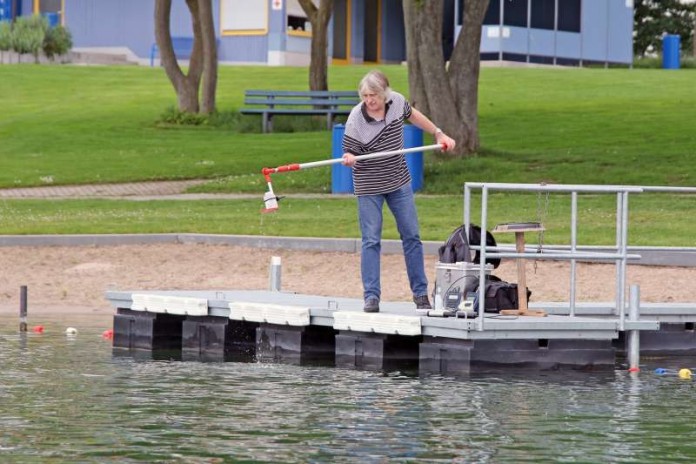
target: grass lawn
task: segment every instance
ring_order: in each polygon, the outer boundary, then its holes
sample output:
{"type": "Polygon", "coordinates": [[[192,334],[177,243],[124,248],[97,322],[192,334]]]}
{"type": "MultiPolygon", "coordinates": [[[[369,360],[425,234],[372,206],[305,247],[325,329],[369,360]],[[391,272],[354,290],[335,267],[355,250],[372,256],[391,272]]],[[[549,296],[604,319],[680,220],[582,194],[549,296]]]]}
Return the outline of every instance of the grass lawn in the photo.
{"type": "MultiPolygon", "coordinates": [[[[205,192],[258,192],[260,201],[166,202],[66,201],[56,202],[0,201],[0,233],[196,232],[318,236],[357,236],[354,201],[342,199],[313,200],[285,199],[277,216],[258,216],[264,186],[260,168],[331,157],[331,133],[327,131],[263,134],[247,130],[260,121],[234,113],[242,105],[244,89],[307,89],[307,69],[283,67],[220,67],[217,105],[226,124],[186,127],[158,124],[161,115],[176,103],[174,93],[161,68],[12,65],[0,67],[0,188],[169,179],[208,178],[212,181],[194,190],[205,192]]],[[[465,181],[586,184],[694,185],[696,177],[696,75],[693,70],[629,69],[553,69],[485,68],[481,71],[479,105],[480,153],[465,159],[453,159],[444,155],[426,155],[424,193],[447,196],[418,198],[424,240],[442,240],[462,219],[462,186],[465,181]]],[[[651,194],[631,202],[631,244],[694,246],[691,199],[651,194]]],[[[330,191],[329,167],[273,176],[277,193],[330,191]]],[[[536,199],[524,195],[509,200],[490,218],[490,223],[536,219],[536,199]]],[[[354,89],[367,66],[336,66],[328,70],[331,89],[354,89]]],[[[560,207],[557,220],[549,213],[544,222],[552,221],[546,238],[555,243],[566,243],[569,213],[560,207]]],[[[582,244],[612,243],[613,219],[606,226],[588,227],[588,237],[578,237],[582,244]]],[[[613,201],[592,200],[587,222],[591,225],[600,217],[612,219],[613,201]]],[[[393,88],[406,94],[408,90],[405,66],[379,66],[389,74],[393,88]]]]}
{"type": "MultiPolygon", "coordinates": [[[[259,214],[263,204],[260,198],[256,200],[137,201],[111,200],[0,200],[0,234],[169,233],[192,233],[332,237],[348,238],[359,236],[355,200],[349,196],[322,200],[290,197],[281,201],[279,211],[273,214],[259,214]]],[[[696,246],[696,216],[683,211],[696,211],[696,195],[672,195],[645,193],[630,196],[629,245],[696,246]]],[[[488,229],[498,223],[535,220],[541,220],[546,226],[545,243],[570,244],[570,195],[550,195],[548,201],[534,194],[500,194],[489,195],[488,229]]],[[[578,204],[578,243],[584,245],[613,245],[615,241],[615,195],[586,195],[580,194],[578,204]]],[[[453,195],[417,197],[422,239],[438,241],[444,240],[462,221],[462,197],[453,195]]],[[[385,238],[398,239],[398,233],[391,215],[385,214],[385,238]]],[[[480,197],[474,196],[472,203],[472,222],[480,223],[480,197]]],[[[515,239],[511,233],[497,236],[499,241],[510,243],[515,239]]],[[[538,238],[530,234],[528,241],[533,244],[538,238]]]]}

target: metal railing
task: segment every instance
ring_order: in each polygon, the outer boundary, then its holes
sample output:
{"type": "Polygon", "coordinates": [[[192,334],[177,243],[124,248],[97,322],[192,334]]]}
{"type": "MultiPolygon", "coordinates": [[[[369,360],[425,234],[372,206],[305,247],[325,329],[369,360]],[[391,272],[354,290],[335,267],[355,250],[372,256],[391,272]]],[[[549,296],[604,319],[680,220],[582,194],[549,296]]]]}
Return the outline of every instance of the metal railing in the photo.
{"type": "MultiPolygon", "coordinates": [[[[570,316],[575,318],[576,280],[576,263],[583,260],[602,261],[614,261],[616,267],[615,294],[616,310],[619,316],[619,330],[625,330],[625,312],[626,264],[628,259],[639,259],[641,255],[627,254],[629,193],[641,193],[647,189],[655,191],[673,191],[668,187],[656,187],[648,188],[636,186],[565,185],[494,183],[468,183],[464,184],[464,222],[468,238],[471,221],[471,202],[472,190],[481,189],[481,216],[480,225],[482,232],[481,244],[470,248],[480,252],[479,282],[484,282],[486,260],[488,257],[543,260],[570,260],[570,316]],[[504,247],[487,247],[485,241],[488,217],[488,194],[493,191],[515,191],[545,193],[571,193],[571,242],[569,251],[550,250],[543,253],[529,252],[507,252],[504,247]],[[616,242],[609,252],[578,251],[577,244],[577,209],[578,193],[609,194],[616,194],[616,242]]],[[[477,320],[477,330],[484,331],[485,295],[485,285],[479,285],[478,293],[479,309],[477,320]]]]}

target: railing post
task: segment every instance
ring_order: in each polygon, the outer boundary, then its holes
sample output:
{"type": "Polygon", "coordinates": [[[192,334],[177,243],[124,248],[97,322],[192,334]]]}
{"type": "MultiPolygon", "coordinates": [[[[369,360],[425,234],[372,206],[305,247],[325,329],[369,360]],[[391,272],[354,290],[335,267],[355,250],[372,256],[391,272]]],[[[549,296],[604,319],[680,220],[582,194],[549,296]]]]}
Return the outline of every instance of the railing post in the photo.
{"type": "MultiPolygon", "coordinates": [[[[571,194],[571,254],[575,254],[577,250],[577,206],[578,192],[574,190],[571,194]]],[[[576,289],[576,259],[571,259],[570,262],[571,267],[570,274],[570,290],[569,313],[571,317],[575,317],[576,289]]]]}
{"type": "Polygon", "coordinates": [[[620,311],[619,316],[620,326],[620,330],[624,330],[625,316],[626,279],[627,257],[628,227],[628,192],[624,191],[621,196],[622,200],[621,229],[621,234],[622,236],[620,253],[622,257],[619,264],[619,273],[620,277],[619,282],[619,287],[617,291],[620,296],[620,311]]]}
{"type": "MultiPolygon", "coordinates": [[[[486,257],[486,243],[487,215],[488,187],[484,184],[481,196],[481,226],[480,253],[479,284],[478,295],[478,324],[477,331],[484,331],[485,297],[486,293],[485,288],[486,277],[485,273],[486,257]]],[[[466,233],[469,233],[467,229],[466,233]]]]}

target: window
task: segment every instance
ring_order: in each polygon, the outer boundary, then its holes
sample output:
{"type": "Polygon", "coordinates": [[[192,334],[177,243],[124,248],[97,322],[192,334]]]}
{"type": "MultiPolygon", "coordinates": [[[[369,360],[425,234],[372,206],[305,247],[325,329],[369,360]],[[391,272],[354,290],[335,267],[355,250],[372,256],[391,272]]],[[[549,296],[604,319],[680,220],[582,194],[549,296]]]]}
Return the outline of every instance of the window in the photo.
{"type": "Polygon", "coordinates": [[[555,12],[555,0],[532,0],[531,7],[531,28],[554,30],[555,12]]]}
{"type": "Polygon", "coordinates": [[[485,25],[500,25],[500,0],[490,0],[488,9],[485,15],[483,23],[485,25]]]}
{"type": "Polygon", "coordinates": [[[528,0],[504,0],[504,19],[503,24],[508,26],[527,27],[527,20],[528,0]]]}
{"type": "Polygon", "coordinates": [[[224,33],[241,34],[245,33],[258,34],[266,33],[267,29],[267,0],[221,0],[221,28],[224,33]]]}
{"type": "Polygon", "coordinates": [[[288,32],[311,32],[311,25],[307,17],[298,0],[287,0],[286,7],[287,21],[287,25],[286,25],[288,32]]]}
{"type": "Polygon", "coordinates": [[[558,31],[576,32],[580,32],[581,14],[581,5],[580,0],[558,0],[558,31]]]}

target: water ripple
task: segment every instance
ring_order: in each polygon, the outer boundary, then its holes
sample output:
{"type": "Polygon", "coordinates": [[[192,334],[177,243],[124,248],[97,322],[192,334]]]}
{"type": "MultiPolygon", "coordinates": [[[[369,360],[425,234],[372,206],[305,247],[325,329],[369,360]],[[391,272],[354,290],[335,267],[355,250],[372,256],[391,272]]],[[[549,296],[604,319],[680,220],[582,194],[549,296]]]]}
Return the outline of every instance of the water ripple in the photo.
{"type": "Polygon", "coordinates": [[[99,338],[101,327],[81,327],[78,336],[67,340],[58,324],[42,336],[0,335],[0,461],[7,462],[303,462],[445,462],[506,463],[531,462],[688,462],[696,459],[696,444],[686,438],[696,435],[696,413],[689,406],[694,395],[694,382],[652,375],[647,369],[637,378],[622,372],[491,373],[456,379],[440,376],[426,376],[268,363],[207,363],[149,359],[113,354],[110,345],[99,338]]]}

